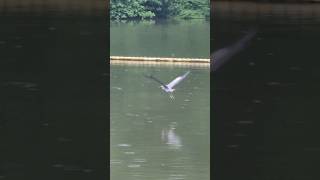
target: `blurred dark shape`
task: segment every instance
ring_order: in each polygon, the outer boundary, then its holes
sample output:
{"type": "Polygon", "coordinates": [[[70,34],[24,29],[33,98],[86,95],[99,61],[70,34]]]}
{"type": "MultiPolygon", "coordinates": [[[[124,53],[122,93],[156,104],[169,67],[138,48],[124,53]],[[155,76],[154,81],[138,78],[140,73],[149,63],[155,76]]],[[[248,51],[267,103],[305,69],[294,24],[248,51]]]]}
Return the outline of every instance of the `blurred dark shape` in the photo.
{"type": "Polygon", "coordinates": [[[217,70],[223,65],[226,63],[234,56],[238,53],[246,48],[250,40],[255,36],[257,31],[255,30],[250,30],[246,35],[236,42],[230,46],[220,49],[214,52],[211,56],[211,71],[213,71],[213,72],[217,70]]]}

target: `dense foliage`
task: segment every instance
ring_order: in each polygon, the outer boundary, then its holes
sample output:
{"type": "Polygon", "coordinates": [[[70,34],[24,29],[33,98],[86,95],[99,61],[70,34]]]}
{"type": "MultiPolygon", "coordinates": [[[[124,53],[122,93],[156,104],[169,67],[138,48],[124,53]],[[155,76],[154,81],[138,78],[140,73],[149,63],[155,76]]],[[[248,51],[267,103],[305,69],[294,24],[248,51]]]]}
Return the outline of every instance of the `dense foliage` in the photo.
{"type": "Polygon", "coordinates": [[[209,7],[210,1],[208,0],[111,0],[110,5],[110,13],[111,19],[140,19],[163,18],[167,18],[171,17],[188,19],[209,17],[210,13],[210,5],[209,7]]]}

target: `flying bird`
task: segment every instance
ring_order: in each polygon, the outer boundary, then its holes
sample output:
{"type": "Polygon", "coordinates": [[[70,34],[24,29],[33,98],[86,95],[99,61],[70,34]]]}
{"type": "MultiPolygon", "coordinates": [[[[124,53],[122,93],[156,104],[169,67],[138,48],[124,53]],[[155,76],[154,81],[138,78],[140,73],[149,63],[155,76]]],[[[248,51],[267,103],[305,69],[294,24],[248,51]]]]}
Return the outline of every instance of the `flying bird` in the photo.
{"type": "Polygon", "coordinates": [[[218,69],[227,62],[236,54],[243,50],[248,44],[249,41],[255,36],[256,32],[256,30],[250,30],[246,35],[236,42],[230,46],[220,49],[214,52],[211,56],[211,71],[215,72],[218,69]]]}
{"type": "Polygon", "coordinates": [[[162,85],[160,86],[164,91],[168,93],[170,98],[173,99],[174,99],[173,92],[175,91],[174,87],[187,77],[187,76],[190,72],[191,71],[187,71],[186,73],[182,75],[177,77],[169,83],[168,84],[164,84],[163,82],[151,75],[149,76],[144,76],[151,79],[159,83],[160,84],[162,85]]]}

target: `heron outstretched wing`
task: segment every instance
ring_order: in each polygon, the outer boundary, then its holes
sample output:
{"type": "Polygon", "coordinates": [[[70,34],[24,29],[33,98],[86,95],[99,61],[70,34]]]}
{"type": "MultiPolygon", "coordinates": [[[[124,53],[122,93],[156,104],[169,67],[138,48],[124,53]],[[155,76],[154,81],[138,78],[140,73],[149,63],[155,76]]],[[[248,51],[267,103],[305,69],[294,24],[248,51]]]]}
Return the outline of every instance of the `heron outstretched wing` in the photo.
{"type": "Polygon", "coordinates": [[[184,79],[186,78],[186,76],[191,72],[189,71],[187,72],[183,75],[176,78],[168,84],[166,86],[170,88],[170,89],[177,85],[179,83],[184,79]]]}
{"type": "Polygon", "coordinates": [[[163,83],[163,82],[151,75],[148,75],[150,76],[145,75],[146,78],[149,78],[157,82],[163,86],[166,87],[168,86],[163,83]]]}

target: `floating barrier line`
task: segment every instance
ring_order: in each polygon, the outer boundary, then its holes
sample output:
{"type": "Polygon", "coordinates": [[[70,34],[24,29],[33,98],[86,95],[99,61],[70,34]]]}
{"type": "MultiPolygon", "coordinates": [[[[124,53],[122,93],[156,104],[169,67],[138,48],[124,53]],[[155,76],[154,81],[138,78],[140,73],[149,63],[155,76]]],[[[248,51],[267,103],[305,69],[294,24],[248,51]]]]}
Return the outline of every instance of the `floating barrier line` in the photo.
{"type": "Polygon", "coordinates": [[[198,58],[178,58],[158,57],[137,57],[119,56],[110,56],[110,63],[113,64],[120,64],[118,63],[127,64],[169,64],[186,65],[188,64],[193,65],[191,64],[199,65],[201,64],[206,66],[208,65],[209,67],[210,63],[210,59],[198,58]]]}

